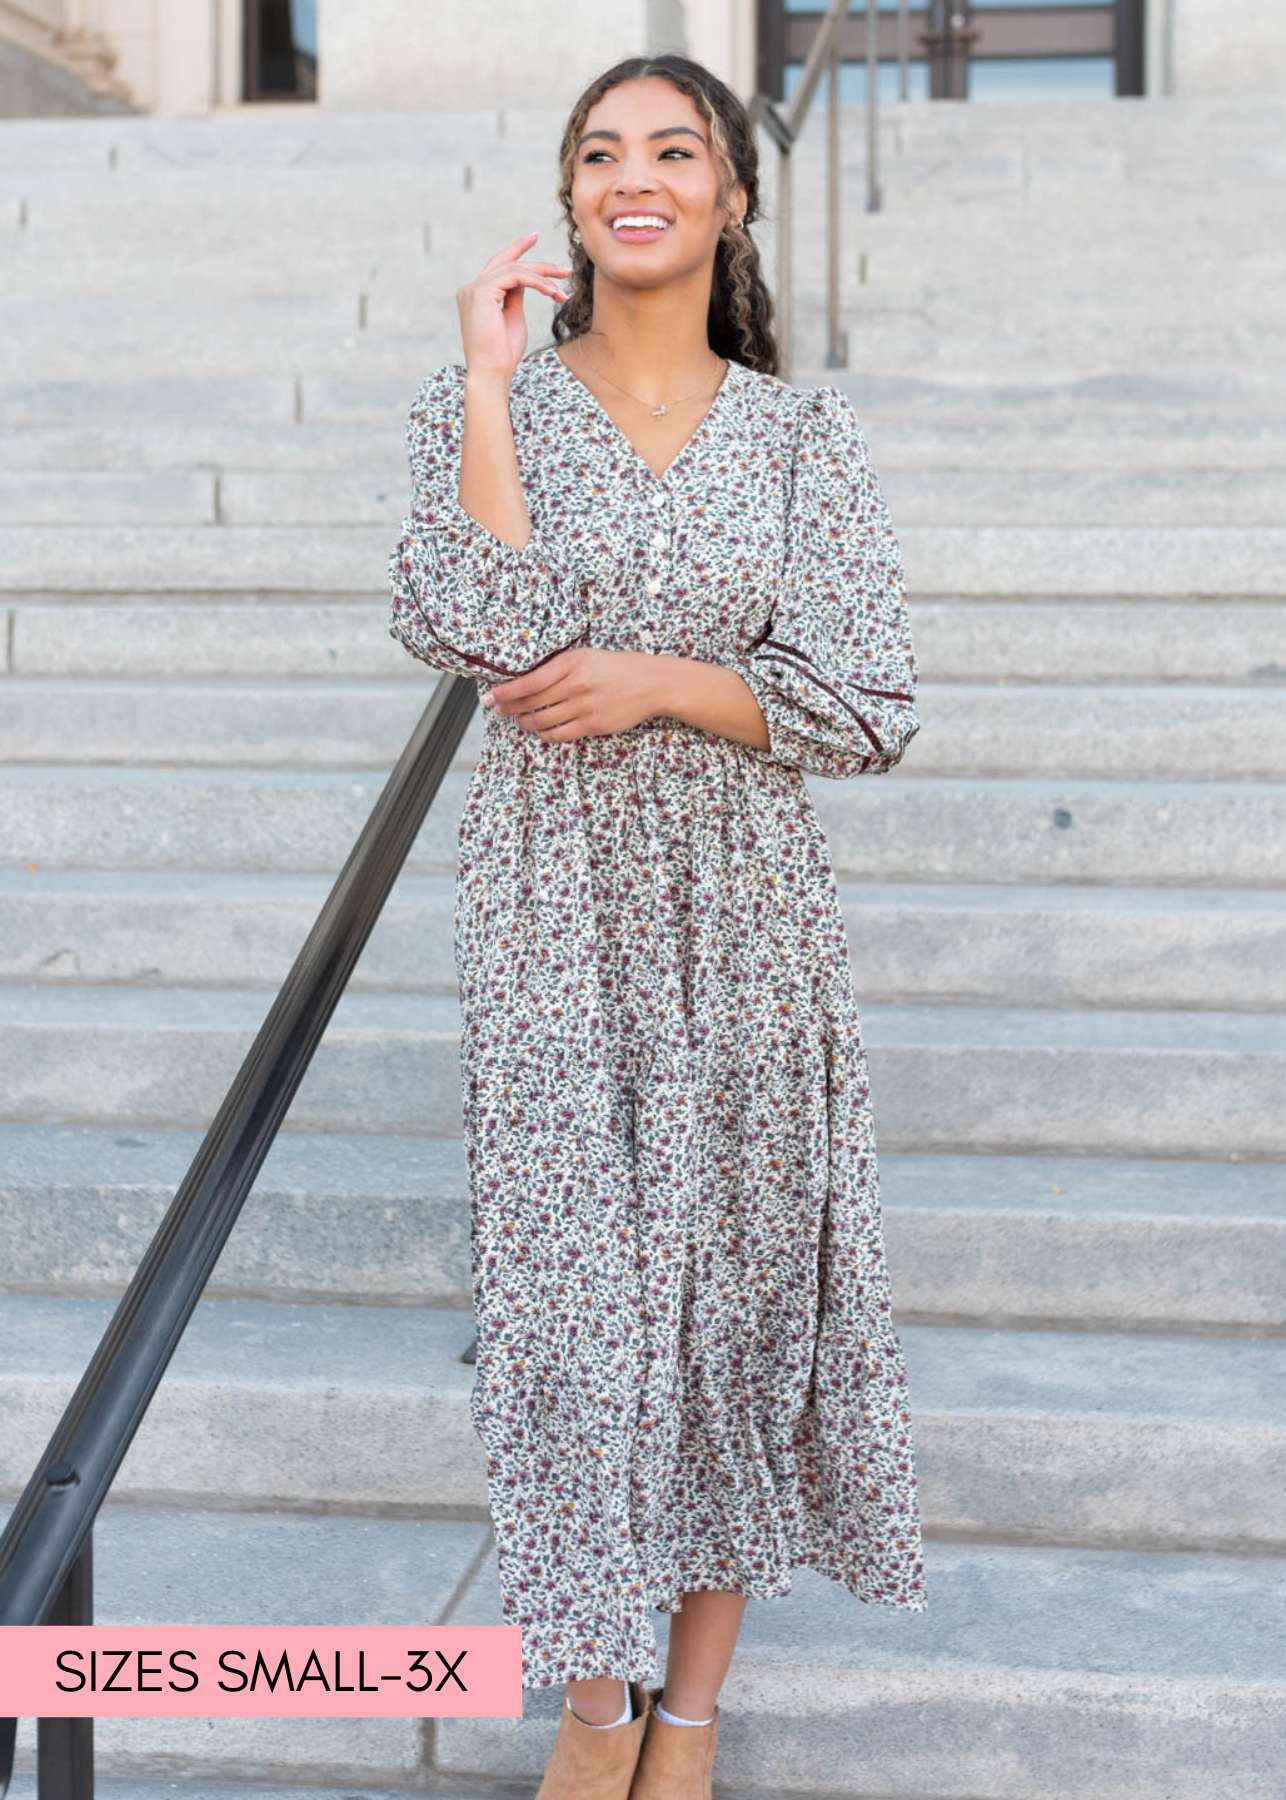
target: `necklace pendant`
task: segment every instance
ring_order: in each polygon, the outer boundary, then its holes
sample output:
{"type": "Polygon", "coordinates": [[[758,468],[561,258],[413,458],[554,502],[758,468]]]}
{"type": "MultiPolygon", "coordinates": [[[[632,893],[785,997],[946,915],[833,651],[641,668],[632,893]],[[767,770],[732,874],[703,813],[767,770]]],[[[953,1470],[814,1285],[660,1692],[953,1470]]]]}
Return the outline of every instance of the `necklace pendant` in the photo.
{"type": "Polygon", "coordinates": [[[659,417],[666,413],[667,409],[666,404],[662,404],[652,408],[652,416],[659,417]]]}

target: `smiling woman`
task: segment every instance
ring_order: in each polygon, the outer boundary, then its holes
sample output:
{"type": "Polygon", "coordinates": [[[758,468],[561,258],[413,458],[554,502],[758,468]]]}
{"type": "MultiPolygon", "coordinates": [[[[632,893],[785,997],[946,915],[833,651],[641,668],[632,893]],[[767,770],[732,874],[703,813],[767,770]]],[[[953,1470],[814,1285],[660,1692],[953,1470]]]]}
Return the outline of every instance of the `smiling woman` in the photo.
{"type": "Polygon", "coordinates": [[[619,64],[581,95],[563,136],[561,185],[573,264],[522,261],[534,233],[506,245],[457,293],[465,358],[424,378],[406,420],[413,504],[390,564],[393,632],[416,657],[486,688],[487,731],[462,814],[455,917],[478,1352],[470,1415],[485,1448],[505,1621],[521,1625],[523,1685],[567,1684],[558,1735],[538,1800],[709,1800],[719,1696],[747,1601],[786,1595],[796,1566],[812,1566],[863,1600],[915,1611],[926,1606],[907,1377],[885,1271],[868,1075],[830,853],[804,775],[843,778],[891,769],[917,731],[916,676],[900,555],[860,426],[838,387],[798,390],[779,379],[769,300],[749,230],[759,202],[752,129],[737,98],[697,63],[670,57],[619,64]],[[528,356],[522,306],[529,287],[557,299],[553,343],[528,356]],[[652,1613],[673,1615],[662,1704],[652,1613]]]}

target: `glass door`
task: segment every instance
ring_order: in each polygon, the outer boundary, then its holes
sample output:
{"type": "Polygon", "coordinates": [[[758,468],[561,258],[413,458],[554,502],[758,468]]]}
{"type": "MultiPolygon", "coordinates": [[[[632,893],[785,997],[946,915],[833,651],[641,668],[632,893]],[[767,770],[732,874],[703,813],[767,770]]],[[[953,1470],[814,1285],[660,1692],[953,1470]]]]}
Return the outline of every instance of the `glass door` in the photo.
{"type": "MultiPolygon", "coordinates": [[[[1145,92],[1143,58],[1145,0],[1084,0],[1070,5],[1061,0],[918,0],[907,7],[910,27],[909,98],[980,100],[1082,98],[1140,95],[1145,92]]],[[[758,77],[760,89],[779,102],[790,99],[823,13],[816,0],[759,0],[758,77]]],[[[866,0],[852,0],[840,37],[842,104],[860,104],[865,100],[866,0]]],[[[878,18],[879,94],[881,101],[898,99],[898,9],[892,0],[882,0],[878,18]]]]}

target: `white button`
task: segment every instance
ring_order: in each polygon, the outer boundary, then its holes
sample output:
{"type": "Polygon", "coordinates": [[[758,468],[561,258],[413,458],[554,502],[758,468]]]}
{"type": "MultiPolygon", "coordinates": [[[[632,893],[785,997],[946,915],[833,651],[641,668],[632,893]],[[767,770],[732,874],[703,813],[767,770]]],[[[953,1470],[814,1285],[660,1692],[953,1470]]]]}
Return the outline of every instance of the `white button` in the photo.
{"type": "Polygon", "coordinates": [[[662,584],[660,580],[656,578],[651,578],[646,584],[646,591],[650,594],[655,595],[661,591],[662,584]]]}
{"type": "Polygon", "coordinates": [[[652,536],[651,544],[654,549],[663,549],[667,546],[668,540],[666,534],[659,532],[652,536]]]}
{"type": "Polygon", "coordinates": [[[650,497],[651,503],[658,506],[666,503],[669,497],[668,492],[662,488],[656,488],[651,491],[650,497]]]}

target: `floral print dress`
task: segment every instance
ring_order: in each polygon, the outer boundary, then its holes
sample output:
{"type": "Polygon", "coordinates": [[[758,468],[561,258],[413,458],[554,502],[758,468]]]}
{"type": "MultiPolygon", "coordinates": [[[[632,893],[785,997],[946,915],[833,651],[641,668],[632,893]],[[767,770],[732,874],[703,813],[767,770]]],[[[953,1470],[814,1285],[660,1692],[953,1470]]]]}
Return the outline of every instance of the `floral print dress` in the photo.
{"type": "Polygon", "coordinates": [[[659,478],[552,346],[518,363],[509,405],[532,534],[521,550],[492,535],[458,503],[464,368],[447,364],[420,383],[406,425],[414,496],[389,565],[392,634],[428,665],[492,686],[579,644],[700,659],[738,671],[763,709],[771,745],[762,751],[661,715],[617,733],[552,744],[491,713],[460,825],[455,924],[477,1356],[469,1414],[484,1447],[505,1622],[521,1626],[523,1687],[603,1676],[660,1681],[652,1611],[678,1612],[685,1590],[726,1589],[763,1599],[787,1594],[795,1565],[810,1564],[866,1601],[926,1607],[908,1381],[885,1269],[868,1074],[830,850],[803,776],[846,778],[890,770],[916,731],[916,677],[900,554],[861,429],[841,389],[800,389],[734,361],[689,439],[659,478]]]}

